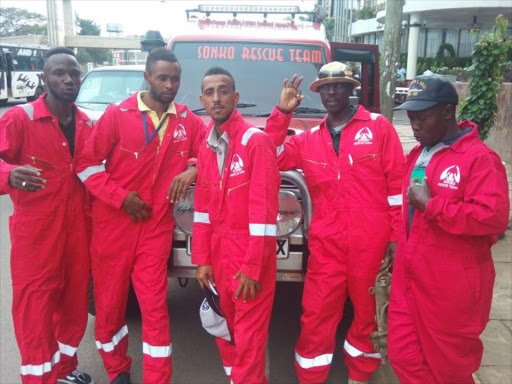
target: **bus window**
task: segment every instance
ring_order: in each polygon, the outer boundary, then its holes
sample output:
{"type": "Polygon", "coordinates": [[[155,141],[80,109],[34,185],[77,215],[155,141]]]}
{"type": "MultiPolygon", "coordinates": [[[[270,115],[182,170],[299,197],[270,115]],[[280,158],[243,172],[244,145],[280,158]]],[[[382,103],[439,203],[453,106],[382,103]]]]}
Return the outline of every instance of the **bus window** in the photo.
{"type": "Polygon", "coordinates": [[[7,68],[7,64],[3,53],[1,51],[0,54],[0,71],[5,71],[7,68]]]}
{"type": "Polygon", "coordinates": [[[39,57],[30,57],[30,69],[33,70],[43,70],[43,66],[44,62],[43,58],[39,57]]]}
{"type": "Polygon", "coordinates": [[[15,70],[20,71],[25,71],[32,70],[30,60],[31,58],[27,56],[17,56],[15,60],[13,60],[14,66],[15,66],[15,70]]]}

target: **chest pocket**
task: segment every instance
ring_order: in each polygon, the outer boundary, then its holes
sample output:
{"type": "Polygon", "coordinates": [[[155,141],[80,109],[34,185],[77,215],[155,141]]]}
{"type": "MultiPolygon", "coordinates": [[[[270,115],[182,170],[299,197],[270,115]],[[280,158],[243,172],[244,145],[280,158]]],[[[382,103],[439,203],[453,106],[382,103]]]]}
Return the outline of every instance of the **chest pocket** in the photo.
{"type": "Polygon", "coordinates": [[[121,141],[119,147],[119,155],[123,165],[126,169],[131,171],[135,170],[140,167],[144,160],[147,155],[148,150],[152,149],[145,147],[141,145],[134,145],[134,144],[121,141]]]}
{"type": "Polygon", "coordinates": [[[456,200],[462,199],[465,181],[464,176],[465,170],[457,165],[451,165],[445,166],[443,165],[435,169],[432,176],[428,177],[430,187],[434,196],[437,195],[456,200]]]}

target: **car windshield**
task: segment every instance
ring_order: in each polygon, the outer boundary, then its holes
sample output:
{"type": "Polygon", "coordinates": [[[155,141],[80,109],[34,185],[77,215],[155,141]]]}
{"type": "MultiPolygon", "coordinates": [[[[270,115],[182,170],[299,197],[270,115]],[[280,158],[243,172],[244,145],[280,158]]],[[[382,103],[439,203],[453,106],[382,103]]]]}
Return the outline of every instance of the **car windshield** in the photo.
{"type": "Polygon", "coordinates": [[[103,71],[94,71],[89,73],[82,82],[81,88],[76,101],[78,105],[91,109],[103,110],[110,104],[119,102],[127,98],[137,91],[142,90],[147,88],[143,75],[143,70],[137,71],[133,70],[105,70],[103,71]]]}
{"type": "Polygon", "coordinates": [[[302,92],[305,97],[301,104],[301,112],[295,114],[322,115],[326,112],[318,94],[309,91],[309,84],[315,80],[319,69],[326,60],[324,50],[320,45],[234,42],[175,42],[172,48],[178,59],[182,69],[180,89],[176,97],[176,101],[187,105],[191,110],[195,110],[200,114],[205,112],[199,100],[203,75],[211,67],[218,66],[227,70],[234,76],[236,89],[240,94],[240,102],[244,107],[239,111],[245,116],[265,116],[270,114],[277,103],[281,92],[283,79],[288,78],[295,73],[305,77],[301,87],[302,92]]]}

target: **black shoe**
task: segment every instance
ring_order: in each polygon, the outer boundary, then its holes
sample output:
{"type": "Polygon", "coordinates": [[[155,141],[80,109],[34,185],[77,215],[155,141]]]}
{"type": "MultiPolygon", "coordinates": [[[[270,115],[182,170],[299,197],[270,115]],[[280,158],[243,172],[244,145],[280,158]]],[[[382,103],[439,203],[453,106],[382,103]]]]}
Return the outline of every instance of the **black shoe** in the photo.
{"type": "Polygon", "coordinates": [[[58,379],[57,382],[59,384],[94,384],[94,382],[90,375],[89,375],[78,370],[75,370],[72,372],[65,378],[58,379]]]}
{"type": "Polygon", "coordinates": [[[112,384],[130,384],[130,374],[126,372],[120,372],[116,377],[111,383],[112,384]]]}

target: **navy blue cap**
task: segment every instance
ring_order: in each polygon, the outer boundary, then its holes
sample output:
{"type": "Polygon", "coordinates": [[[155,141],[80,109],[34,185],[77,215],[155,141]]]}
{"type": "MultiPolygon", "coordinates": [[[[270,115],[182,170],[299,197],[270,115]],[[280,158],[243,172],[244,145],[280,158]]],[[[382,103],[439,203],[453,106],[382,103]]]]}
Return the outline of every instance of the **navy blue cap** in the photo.
{"type": "Polygon", "coordinates": [[[452,83],[436,76],[418,76],[410,84],[407,98],[405,102],[393,110],[403,110],[420,111],[431,107],[439,103],[457,105],[458,103],[458,95],[452,83]]]}

